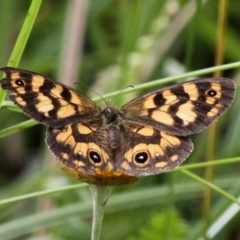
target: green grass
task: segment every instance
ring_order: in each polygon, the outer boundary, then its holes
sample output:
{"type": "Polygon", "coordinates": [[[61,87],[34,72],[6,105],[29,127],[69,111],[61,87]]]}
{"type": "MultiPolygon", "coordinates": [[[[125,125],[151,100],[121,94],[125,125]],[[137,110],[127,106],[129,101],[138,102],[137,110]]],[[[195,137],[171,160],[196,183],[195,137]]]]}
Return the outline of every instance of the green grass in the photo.
{"type": "MultiPolygon", "coordinates": [[[[240,51],[237,44],[240,38],[237,25],[240,8],[237,0],[233,0],[226,10],[229,22],[224,27],[224,38],[225,58],[221,65],[214,67],[214,60],[217,50],[217,36],[218,1],[208,1],[204,4],[199,4],[196,12],[191,1],[160,1],[156,0],[144,1],[112,1],[108,0],[88,2],[88,6],[82,6],[75,17],[76,6],[70,7],[70,1],[44,1],[34,0],[30,3],[26,1],[2,0],[0,4],[0,9],[4,11],[0,16],[0,67],[9,66],[16,66],[57,79],[71,86],[77,81],[83,82],[89,89],[84,88],[81,84],[73,85],[83,93],[91,97],[102,106],[102,99],[94,94],[91,89],[102,95],[106,100],[110,100],[129,84],[135,88],[128,88],[118,95],[112,104],[120,106],[134,97],[171,84],[175,82],[212,75],[221,70],[223,76],[234,79],[237,87],[235,100],[229,110],[218,119],[216,133],[208,130],[192,136],[195,148],[189,158],[176,170],[162,174],[140,178],[136,184],[122,187],[115,187],[106,206],[101,239],[107,240],[114,239],[198,239],[210,234],[208,231],[229,208],[234,203],[239,202],[239,164],[240,159],[239,138],[239,107],[238,72],[240,51]],[[70,44],[76,32],[83,36],[76,49],[70,44]],[[206,175],[206,169],[210,166],[214,166],[212,182],[206,175]],[[86,28],[80,29],[79,15],[86,28]],[[208,162],[211,151],[215,157],[208,162]],[[206,189],[211,189],[211,195],[206,195],[206,189]],[[214,144],[210,143],[212,137],[214,133],[214,144]],[[209,208],[204,204],[210,202],[209,208]]],[[[92,198],[87,184],[78,182],[62,172],[59,165],[44,144],[45,129],[26,117],[7,99],[4,91],[0,88],[0,127],[0,185],[0,239],[35,239],[39,236],[51,239],[91,239],[92,198]]],[[[211,239],[229,239],[234,235],[239,238],[238,224],[240,216],[236,213],[213,234],[211,239]]]]}

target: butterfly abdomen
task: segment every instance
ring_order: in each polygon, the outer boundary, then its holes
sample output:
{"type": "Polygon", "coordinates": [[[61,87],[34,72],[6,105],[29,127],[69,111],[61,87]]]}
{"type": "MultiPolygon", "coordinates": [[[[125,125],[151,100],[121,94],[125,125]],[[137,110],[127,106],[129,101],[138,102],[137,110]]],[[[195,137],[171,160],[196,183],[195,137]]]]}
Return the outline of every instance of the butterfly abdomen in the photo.
{"type": "Polygon", "coordinates": [[[119,148],[120,144],[120,132],[118,128],[116,126],[112,125],[110,127],[109,126],[107,130],[108,136],[108,141],[111,148],[114,149],[119,148]]]}

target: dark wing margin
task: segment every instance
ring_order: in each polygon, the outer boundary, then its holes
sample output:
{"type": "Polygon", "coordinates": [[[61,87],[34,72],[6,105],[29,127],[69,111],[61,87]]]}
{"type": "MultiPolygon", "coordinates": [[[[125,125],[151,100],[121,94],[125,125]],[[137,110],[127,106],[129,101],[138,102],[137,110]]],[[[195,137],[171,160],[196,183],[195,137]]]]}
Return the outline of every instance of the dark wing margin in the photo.
{"type": "Polygon", "coordinates": [[[6,67],[0,69],[6,73],[6,77],[1,80],[1,84],[2,88],[10,92],[10,99],[26,114],[30,117],[46,125],[53,127],[60,127],[75,121],[88,118],[99,111],[99,108],[92,100],[81,94],[72,88],[36,73],[16,68],[6,67]]]}

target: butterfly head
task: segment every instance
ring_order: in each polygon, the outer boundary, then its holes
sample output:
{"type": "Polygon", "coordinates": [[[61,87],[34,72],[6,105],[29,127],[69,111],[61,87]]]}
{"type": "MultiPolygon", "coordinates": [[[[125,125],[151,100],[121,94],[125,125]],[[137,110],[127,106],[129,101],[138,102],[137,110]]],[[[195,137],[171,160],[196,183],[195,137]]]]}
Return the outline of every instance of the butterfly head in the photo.
{"type": "Polygon", "coordinates": [[[107,105],[107,106],[103,111],[104,116],[106,120],[107,125],[108,124],[113,122],[117,119],[118,115],[118,111],[114,108],[109,105],[107,105]]]}

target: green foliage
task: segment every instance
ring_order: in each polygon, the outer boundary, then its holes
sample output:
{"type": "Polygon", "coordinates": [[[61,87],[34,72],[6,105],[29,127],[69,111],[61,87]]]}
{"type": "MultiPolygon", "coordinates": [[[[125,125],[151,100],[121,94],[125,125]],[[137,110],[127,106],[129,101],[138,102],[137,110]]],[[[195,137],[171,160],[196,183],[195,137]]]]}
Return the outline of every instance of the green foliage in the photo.
{"type": "MultiPolygon", "coordinates": [[[[11,65],[34,71],[53,78],[72,86],[74,82],[80,81],[87,85],[88,89],[79,84],[73,85],[84,94],[91,95],[100,105],[105,103],[90,90],[92,89],[110,101],[121,90],[132,84],[135,88],[128,88],[115,99],[113,104],[120,106],[136,96],[185,79],[212,75],[216,71],[225,70],[222,75],[235,80],[237,88],[234,104],[218,121],[214,135],[207,130],[192,137],[196,149],[181,167],[173,173],[168,173],[140,178],[137,184],[115,188],[106,206],[101,239],[107,240],[130,239],[196,239],[208,237],[212,239],[229,239],[233,236],[239,237],[238,224],[240,216],[237,212],[223,224],[222,228],[213,233],[208,231],[224,214],[239,197],[239,161],[240,152],[239,143],[240,125],[238,73],[240,51],[239,44],[239,19],[240,9],[238,0],[232,0],[225,9],[228,17],[227,23],[224,27],[224,41],[221,46],[225,49],[225,65],[213,67],[216,54],[219,50],[217,31],[219,27],[217,20],[220,13],[218,7],[219,1],[190,1],[184,0],[114,1],[110,0],[94,1],[37,0],[29,1],[1,0],[0,5],[0,67],[11,65]],[[206,179],[205,168],[214,164],[213,181],[206,179]],[[82,38],[74,45],[72,41],[77,31],[82,38]],[[207,161],[212,150],[215,154],[214,161],[207,161]],[[210,209],[205,209],[204,203],[207,198],[210,202],[210,209]],[[215,135],[215,145],[210,148],[211,136],[215,135]],[[205,189],[212,189],[212,195],[206,197],[205,189]],[[87,4],[80,7],[72,6],[73,2],[87,4]]],[[[0,88],[0,159],[1,163],[0,174],[0,239],[36,239],[40,236],[45,239],[90,239],[92,214],[92,196],[86,184],[80,184],[62,172],[44,143],[45,128],[39,125],[31,127],[37,123],[25,117],[9,100],[0,88]]]]}
{"type": "Polygon", "coordinates": [[[157,213],[152,216],[151,217],[145,225],[140,226],[139,230],[135,237],[128,237],[127,240],[147,240],[145,239],[151,240],[168,239],[172,239],[176,240],[185,239],[187,234],[189,230],[189,227],[186,221],[181,218],[180,217],[177,211],[173,209],[168,209],[168,211],[162,211],[161,213],[157,213]]]}

